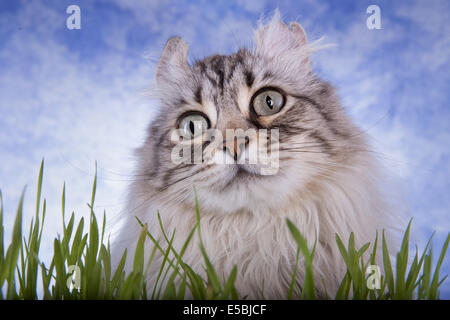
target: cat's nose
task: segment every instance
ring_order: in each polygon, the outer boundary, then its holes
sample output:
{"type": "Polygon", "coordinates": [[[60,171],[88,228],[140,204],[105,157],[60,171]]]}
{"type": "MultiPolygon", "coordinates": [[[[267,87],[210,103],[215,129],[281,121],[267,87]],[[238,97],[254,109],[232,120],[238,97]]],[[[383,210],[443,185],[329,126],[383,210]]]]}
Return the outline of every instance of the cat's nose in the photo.
{"type": "Polygon", "coordinates": [[[224,151],[229,153],[232,158],[233,158],[236,162],[239,158],[243,151],[244,152],[246,147],[249,143],[249,137],[245,136],[246,137],[233,137],[233,139],[223,141],[223,149],[224,151]]]}

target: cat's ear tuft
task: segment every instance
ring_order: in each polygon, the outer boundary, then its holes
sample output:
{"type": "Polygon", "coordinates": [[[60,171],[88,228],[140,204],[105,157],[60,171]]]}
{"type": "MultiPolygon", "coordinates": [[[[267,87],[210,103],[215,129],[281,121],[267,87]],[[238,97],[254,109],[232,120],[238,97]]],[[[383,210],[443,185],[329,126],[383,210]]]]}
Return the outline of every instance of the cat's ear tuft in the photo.
{"type": "Polygon", "coordinates": [[[181,38],[176,36],[172,37],[167,41],[160,59],[157,66],[156,75],[157,83],[163,79],[170,79],[176,77],[185,70],[190,68],[187,61],[188,55],[188,44],[181,38]]]}
{"type": "Polygon", "coordinates": [[[300,24],[296,22],[292,22],[287,26],[281,19],[280,13],[277,9],[271,20],[265,24],[260,20],[258,27],[255,32],[255,48],[256,54],[272,59],[301,59],[302,62],[307,62],[308,60],[309,53],[306,33],[300,24]]]}

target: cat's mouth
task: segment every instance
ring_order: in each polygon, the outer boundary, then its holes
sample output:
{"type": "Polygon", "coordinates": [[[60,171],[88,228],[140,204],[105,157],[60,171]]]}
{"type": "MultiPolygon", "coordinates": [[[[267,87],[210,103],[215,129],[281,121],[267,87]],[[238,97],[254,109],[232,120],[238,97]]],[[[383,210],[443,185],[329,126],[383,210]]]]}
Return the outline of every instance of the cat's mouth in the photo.
{"type": "Polygon", "coordinates": [[[248,165],[242,164],[235,164],[233,169],[234,173],[231,177],[222,188],[224,190],[231,186],[236,184],[239,183],[247,183],[263,176],[257,172],[258,171],[253,168],[249,167],[248,165]]]}
{"type": "Polygon", "coordinates": [[[236,165],[237,169],[234,178],[251,177],[255,177],[260,175],[256,173],[248,170],[245,166],[246,165],[238,164],[236,165]]]}

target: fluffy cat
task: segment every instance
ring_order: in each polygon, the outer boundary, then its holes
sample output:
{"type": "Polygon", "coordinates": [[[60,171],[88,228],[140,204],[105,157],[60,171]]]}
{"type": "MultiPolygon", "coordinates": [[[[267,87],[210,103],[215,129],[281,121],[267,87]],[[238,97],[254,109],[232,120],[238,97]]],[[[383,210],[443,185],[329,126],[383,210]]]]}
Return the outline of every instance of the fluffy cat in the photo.
{"type": "MultiPolygon", "coordinates": [[[[165,230],[170,236],[175,229],[174,247],[179,250],[196,222],[194,185],[197,193],[200,210],[202,239],[206,250],[219,275],[228,275],[235,264],[238,268],[236,287],[240,297],[261,298],[264,282],[264,297],[271,299],[286,298],[294,267],[297,247],[286,226],[287,217],[301,230],[311,247],[317,242],[314,262],[317,294],[333,296],[346,269],[336,245],[335,232],[345,241],[353,231],[358,246],[374,240],[376,232],[393,226],[394,213],[387,196],[379,166],[368,145],[366,134],[351,122],[341,106],[332,86],[315,76],[310,61],[310,53],[316,49],[316,43],[308,43],[304,29],[296,22],[285,25],[277,12],[267,24],[260,23],[255,32],[253,49],[241,49],[232,55],[214,55],[189,65],[187,59],[188,46],[180,37],[172,37],[166,44],[156,70],[156,91],[161,103],[159,114],[150,124],[146,141],[137,151],[136,181],[132,182],[129,191],[126,220],[115,246],[117,259],[126,247],[133,253],[140,229],[135,217],[148,224],[149,232],[164,244],[156,213],[161,215],[165,230]],[[273,175],[258,174],[258,165],[222,165],[213,163],[177,164],[173,162],[171,134],[176,129],[193,130],[197,125],[215,129],[225,134],[225,129],[279,129],[278,153],[280,169],[273,175]]],[[[203,260],[199,247],[199,239],[195,235],[183,258],[197,272],[204,275],[203,260]]],[[[229,156],[235,160],[241,148],[225,141],[224,148],[213,149],[213,156],[229,156]]],[[[162,257],[157,252],[147,275],[148,289],[153,287],[162,257]]],[[[304,269],[300,262],[298,273],[299,286],[303,283],[304,269]]],[[[255,139],[247,139],[243,148],[250,148],[255,139]]],[[[152,244],[147,240],[146,254],[151,252],[152,244]]],[[[130,272],[131,261],[127,267],[130,272]]]]}

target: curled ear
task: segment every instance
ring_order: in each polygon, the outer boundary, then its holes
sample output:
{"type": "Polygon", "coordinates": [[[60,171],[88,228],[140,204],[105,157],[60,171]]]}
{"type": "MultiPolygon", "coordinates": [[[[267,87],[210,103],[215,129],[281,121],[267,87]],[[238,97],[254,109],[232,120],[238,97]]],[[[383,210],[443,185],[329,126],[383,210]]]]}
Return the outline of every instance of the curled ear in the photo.
{"type": "Polygon", "coordinates": [[[289,26],[284,23],[281,19],[279,11],[277,10],[271,20],[267,24],[263,24],[260,22],[255,34],[255,50],[257,54],[272,59],[282,59],[286,61],[298,61],[305,63],[309,61],[309,53],[306,33],[300,24],[296,22],[291,22],[289,26]]]}
{"type": "Polygon", "coordinates": [[[169,80],[170,82],[175,81],[183,77],[183,74],[190,69],[187,61],[188,47],[187,43],[183,39],[179,37],[172,37],[167,41],[162,53],[161,57],[158,63],[156,71],[156,82],[159,83],[169,80]]]}
{"type": "Polygon", "coordinates": [[[305,45],[307,42],[307,38],[306,33],[302,26],[297,22],[292,22],[290,23],[291,29],[295,34],[299,43],[299,45],[305,45]]]}

